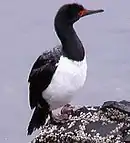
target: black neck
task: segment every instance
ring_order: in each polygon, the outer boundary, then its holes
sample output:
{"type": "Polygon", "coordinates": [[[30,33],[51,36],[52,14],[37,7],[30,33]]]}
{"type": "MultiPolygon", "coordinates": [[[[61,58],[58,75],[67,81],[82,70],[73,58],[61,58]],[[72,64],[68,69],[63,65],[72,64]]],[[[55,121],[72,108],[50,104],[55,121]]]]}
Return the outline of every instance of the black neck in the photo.
{"type": "Polygon", "coordinates": [[[85,52],[82,44],[73,27],[73,25],[68,25],[62,22],[62,23],[59,21],[55,21],[55,29],[58,36],[61,41],[63,48],[63,55],[69,58],[70,59],[77,61],[82,61],[84,58],[85,52]]]}

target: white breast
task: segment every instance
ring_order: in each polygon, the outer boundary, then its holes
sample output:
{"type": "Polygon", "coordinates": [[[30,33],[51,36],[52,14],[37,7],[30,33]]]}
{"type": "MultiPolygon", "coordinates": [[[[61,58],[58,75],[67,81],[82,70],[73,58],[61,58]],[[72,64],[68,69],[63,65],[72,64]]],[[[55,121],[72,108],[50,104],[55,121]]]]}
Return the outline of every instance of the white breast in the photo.
{"type": "Polygon", "coordinates": [[[77,90],[83,86],[86,79],[87,73],[87,67],[86,58],[84,58],[84,60],[80,62],[76,62],[69,59],[65,57],[61,56],[60,60],[58,64],[58,66],[50,84],[47,89],[43,92],[43,97],[48,101],[51,106],[52,109],[55,109],[60,107],[70,102],[72,97],[77,90]]]}

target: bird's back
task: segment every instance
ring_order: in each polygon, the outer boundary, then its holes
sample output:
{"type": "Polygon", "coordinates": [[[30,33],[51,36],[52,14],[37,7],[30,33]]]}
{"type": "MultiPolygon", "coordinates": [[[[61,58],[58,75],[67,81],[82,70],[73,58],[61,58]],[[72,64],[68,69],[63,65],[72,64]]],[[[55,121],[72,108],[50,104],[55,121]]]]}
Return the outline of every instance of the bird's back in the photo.
{"type": "Polygon", "coordinates": [[[32,109],[36,106],[38,102],[42,101],[41,98],[42,97],[41,95],[43,91],[47,88],[50,83],[54,73],[55,73],[56,68],[57,68],[56,64],[57,64],[62,54],[62,46],[58,46],[49,51],[45,51],[42,55],[40,55],[33,65],[33,66],[29,75],[28,82],[30,83],[29,88],[29,92],[30,106],[32,109]]]}

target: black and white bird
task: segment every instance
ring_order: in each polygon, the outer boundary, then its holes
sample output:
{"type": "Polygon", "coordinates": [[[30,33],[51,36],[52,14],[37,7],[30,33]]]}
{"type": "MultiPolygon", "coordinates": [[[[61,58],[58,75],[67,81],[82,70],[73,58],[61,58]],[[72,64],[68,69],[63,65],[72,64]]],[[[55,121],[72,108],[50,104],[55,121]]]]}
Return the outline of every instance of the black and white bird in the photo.
{"type": "Polygon", "coordinates": [[[83,45],[80,40],[73,27],[73,24],[77,21],[82,17],[92,14],[102,12],[104,11],[102,9],[96,10],[89,10],[85,9],[82,5],[75,3],[70,4],[66,4],[61,7],[58,11],[55,17],[54,24],[56,32],[61,42],[61,45],[52,49],[52,50],[45,52],[41,55],[38,58],[34,64],[30,73],[28,81],[29,83],[29,94],[30,106],[34,111],[30,122],[28,128],[28,135],[31,135],[34,130],[45,124],[46,119],[50,114],[50,119],[54,124],[58,120],[52,113],[53,110],[61,107],[71,102],[71,100],[75,92],[83,86],[86,79],[87,73],[87,69],[86,56],[85,51],[83,45]]]}

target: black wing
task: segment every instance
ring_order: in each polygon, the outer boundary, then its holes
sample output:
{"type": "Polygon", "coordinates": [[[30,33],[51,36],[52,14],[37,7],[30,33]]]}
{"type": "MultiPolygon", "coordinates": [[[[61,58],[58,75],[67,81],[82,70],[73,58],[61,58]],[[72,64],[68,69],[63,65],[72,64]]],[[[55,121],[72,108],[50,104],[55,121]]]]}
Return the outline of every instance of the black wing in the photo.
{"type": "Polygon", "coordinates": [[[32,110],[37,104],[37,103],[41,104],[43,104],[39,102],[42,102],[42,91],[43,91],[47,88],[51,81],[53,75],[57,67],[56,64],[59,60],[61,55],[62,55],[62,50],[61,46],[55,48],[51,51],[45,52],[41,55],[38,58],[34,64],[31,70],[28,81],[30,83],[29,88],[29,94],[30,106],[32,110]]]}

